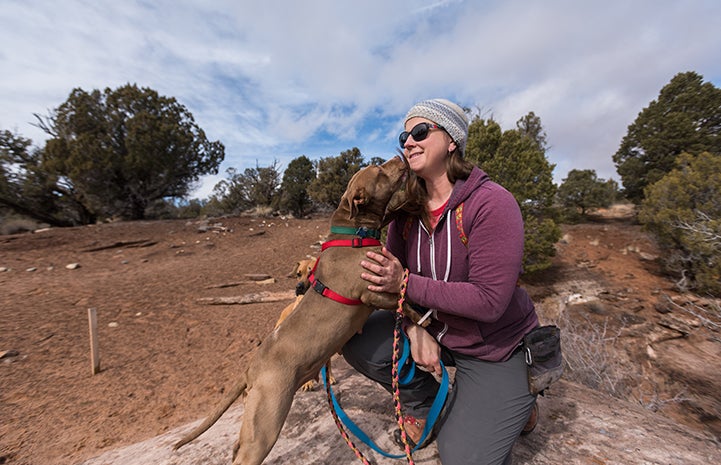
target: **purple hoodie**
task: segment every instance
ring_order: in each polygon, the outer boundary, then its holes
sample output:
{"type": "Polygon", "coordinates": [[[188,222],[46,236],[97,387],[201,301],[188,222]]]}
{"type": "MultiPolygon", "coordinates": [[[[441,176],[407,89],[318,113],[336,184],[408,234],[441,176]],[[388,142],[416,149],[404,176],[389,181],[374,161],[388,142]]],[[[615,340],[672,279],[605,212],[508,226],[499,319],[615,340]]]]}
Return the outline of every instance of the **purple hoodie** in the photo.
{"type": "Polygon", "coordinates": [[[412,302],[434,310],[433,319],[427,330],[443,345],[449,349],[487,361],[500,361],[508,359],[525,334],[539,324],[533,304],[525,290],[517,286],[522,264],[524,241],[523,221],[519,207],[511,193],[489,179],[488,174],[475,167],[467,179],[457,181],[444,211],[431,236],[417,218],[400,217],[391,223],[388,230],[387,247],[410,271],[406,297],[412,302]],[[462,242],[456,219],[457,207],[462,203],[463,232],[467,238],[466,245],[462,242]]]}

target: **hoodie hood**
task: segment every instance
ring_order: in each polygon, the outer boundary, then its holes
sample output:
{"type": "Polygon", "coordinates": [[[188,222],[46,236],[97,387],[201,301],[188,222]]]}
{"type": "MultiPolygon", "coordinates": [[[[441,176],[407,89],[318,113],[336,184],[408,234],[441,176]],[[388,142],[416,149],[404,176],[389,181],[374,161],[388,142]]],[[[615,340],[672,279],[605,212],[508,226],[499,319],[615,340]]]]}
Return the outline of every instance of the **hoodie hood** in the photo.
{"type": "Polygon", "coordinates": [[[478,167],[473,167],[473,168],[469,176],[466,180],[457,180],[455,184],[451,195],[447,204],[445,212],[456,208],[470,197],[476,189],[482,186],[486,182],[490,180],[490,176],[478,167]]]}

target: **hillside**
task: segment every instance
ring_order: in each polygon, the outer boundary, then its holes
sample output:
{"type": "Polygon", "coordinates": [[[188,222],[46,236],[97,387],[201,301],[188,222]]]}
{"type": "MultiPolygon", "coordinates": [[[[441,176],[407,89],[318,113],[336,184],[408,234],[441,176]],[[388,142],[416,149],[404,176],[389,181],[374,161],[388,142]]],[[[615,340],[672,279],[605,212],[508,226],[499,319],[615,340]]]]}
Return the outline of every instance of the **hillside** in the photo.
{"type": "MultiPolygon", "coordinates": [[[[306,220],[233,217],[209,223],[178,221],[115,223],[0,237],[0,459],[0,464],[74,464],[107,453],[87,463],[227,463],[242,411],[241,403],[224,420],[228,432],[210,433],[173,455],[168,446],[184,426],[204,416],[221,396],[289,301],[243,305],[208,305],[199,299],[263,292],[288,292],[295,283],[287,276],[296,260],[317,252],[317,243],[327,231],[327,218],[306,220]],[[89,353],[87,308],[97,308],[102,372],[92,377],[89,353]],[[275,282],[263,284],[247,279],[248,274],[269,274],[275,282]]],[[[721,341],[717,303],[675,293],[672,282],[658,274],[654,244],[620,211],[613,210],[588,224],[565,226],[553,269],[524,283],[537,303],[542,320],[564,327],[564,350],[570,365],[564,379],[541,401],[541,422],[535,433],[521,440],[514,452],[516,463],[712,463],[721,461],[721,371],[721,341]]],[[[352,463],[357,461],[335,430],[321,391],[298,394],[291,416],[269,463],[352,463]]],[[[374,388],[337,360],[341,391],[350,413],[362,414],[354,402],[371,411],[362,417],[381,436],[392,427],[391,400],[373,394],[374,388]]],[[[435,463],[433,447],[419,455],[420,463],[435,463]]]]}

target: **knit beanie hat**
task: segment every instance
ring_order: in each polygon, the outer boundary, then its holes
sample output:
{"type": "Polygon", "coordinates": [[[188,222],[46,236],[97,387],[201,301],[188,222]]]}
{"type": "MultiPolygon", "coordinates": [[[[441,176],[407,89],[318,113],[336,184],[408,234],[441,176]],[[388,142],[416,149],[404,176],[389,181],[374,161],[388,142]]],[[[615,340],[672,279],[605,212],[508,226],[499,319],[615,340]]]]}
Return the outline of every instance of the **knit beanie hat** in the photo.
{"type": "Polygon", "coordinates": [[[433,99],[421,101],[415,104],[408,112],[403,123],[414,117],[423,117],[435,123],[444,128],[458,146],[459,150],[464,154],[468,135],[468,129],[469,123],[466,115],[462,108],[450,101],[445,99],[433,99]]]}

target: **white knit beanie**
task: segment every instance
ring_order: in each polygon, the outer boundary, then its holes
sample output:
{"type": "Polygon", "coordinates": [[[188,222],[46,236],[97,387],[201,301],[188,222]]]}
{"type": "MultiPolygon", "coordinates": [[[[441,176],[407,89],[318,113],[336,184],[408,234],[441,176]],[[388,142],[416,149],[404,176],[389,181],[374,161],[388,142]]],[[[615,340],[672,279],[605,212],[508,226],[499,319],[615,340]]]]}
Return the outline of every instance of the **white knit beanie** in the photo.
{"type": "Polygon", "coordinates": [[[403,123],[414,117],[423,117],[435,123],[444,128],[458,146],[462,154],[464,154],[468,135],[468,128],[469,124],[467,116],[461,107],[451,101],[444,99],[433,99],[421,101],[415,104],[408,112],[403,123]]]}

